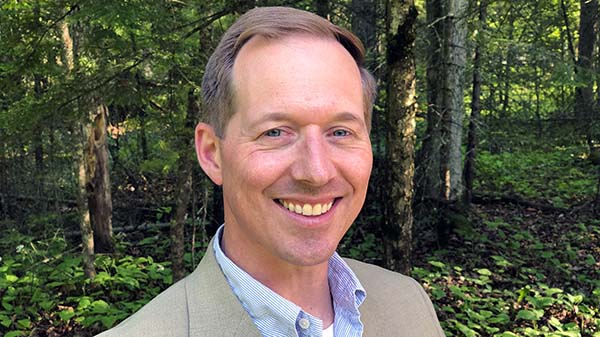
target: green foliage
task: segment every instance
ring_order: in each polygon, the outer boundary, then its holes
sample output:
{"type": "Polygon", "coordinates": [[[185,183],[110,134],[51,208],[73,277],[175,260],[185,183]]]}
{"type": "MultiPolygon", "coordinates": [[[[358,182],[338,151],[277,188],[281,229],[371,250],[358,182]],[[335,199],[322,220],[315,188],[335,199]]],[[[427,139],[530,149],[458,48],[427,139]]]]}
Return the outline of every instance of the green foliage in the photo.
{"type": "Polygon", "coordinates": [[[542,219],[534,223],[521,221],[516,215],[510,223],[498,218],[486,218],[487,214],[480,214],[485,218],[480,225],[474,225],[474,231],[459,239],[446,250],[437,250],[432,257],[413,268],[413,275],[423,283],[436,305],[441,322],[447,336],[542,336],[547,337],[570,336],[582,336],[595,337],[600,335],[600,274],[598,264],[590,265],[593,257],[597,261],[600,227],[600,223],[580,224],[580,229],[563,236],[565,228],[548,228],[548,220],[542,219]]]}
{"type": "MultiPolygon", "coordinates": [[[[81,258],[78,247],[70,249],[68,244],[59,236],[44,240],[36,240],[13,231],[5,231],[0,238],[0,251],[7,252],[0,257],[0,331],[6,336],[26,336],[34,327],[52,330],[64,336],[73,329],[84,329],[98,332],[112,326],[117,322],[130,315],[173,282],[168,263],[157,263],[150,257],[135,257],[128,255],[117,257],[99,255],[96,260],[97,276],[93,281],[86,279],[83,272],[81,258]]],[[[156,237],[151,245],[157,246],[156,237]]]]}
{"type": "Polygon", "coordinates": [[[556,147],[551,149],[539,150],[517,150],[495,154],[485,151],[478,154],[476,171],[478,175],[474,186],[477,190],[489,193],[516,194],[532,199],[545,200],[558,207],[567,207],[578,204],[594,195],[597,183],[597,173],[593,165],[582,158],[586,151],[584,147],[556,147]]]}
{"type": "MultiPolygon", "coordinates": [[[[373,233],[364,231],[359,224],[354,224],[348,231],[339,245],[338,250],[341,255],[347,257],[364,261],[372,262],[377,262],[380,257],[383,256],[383,252],[378,240],[373,233]]],[[[374,221],[374,219],[367,219],[367,221],[374,221]]]]}
{"type": "MultiPolygon", "coordinates": [[[[109,141],[116,217],[133,209],[128,201],[137,200],[158,220],[167,221],[173,212],[173,182],[177,159],[189,151],[190,131],[184,127],[189,92],[197,94],[205,60],[220,35],[236,18],[234,2],[178,1],[157,2],[108,0],[79,2],[76,10],[63,1],[5,1],[0,4],[0,55],[0,163],[7,174],[1,192],[75,200],[77,178],[73,173],[74,145],[82,141],[73,137],[73,127],[79,125],[86,112],[84,102],[98,96],[109,107],[113,132],[109,141]],[[81,37],[75,71],[67,71],[59,24],[63,17],[74,38],[81,37]],[[41,170],[37,171],[35,152],[39,145],[43,151],[41,170]],[[209,23],[210,13],[227,13],[209,23]],[[199,26],[202,31],[187,34],[199,26]]],[[[521,214],[482,215],[481,223],[469,223],[469,219],[453,219],[460,242],[417,265],[412,273],[424,283],[436,304],[448,336],[600,336],[600,296],[599,253],[600,221],[581,221],[568,228],[562,218],[528,212],[521,214]]],[[[562,208],[577,205],[593,196],[596,182],[595,169],[580,157],[586,151],[578,145],[581,128],[576,126],[548,128],[546,124],[532,127],[532,122],[555,117],[570,117],[575,87],[585,82],[577,76],[569,54],[565,52],[565,29],[557,0],[489,3],[487,23],[481,24],[470,18],[470,25],[476,26],[483,44],[482,136],[478,153],[476,190],[489,193],[516,194],[532,199],[542,199],[562,208]],[[547,138],[559,134],[565,146],[548,145],[547,138]]],[[[93,333],[110,326],[130,314],[171,283],[171,274],[164,257],[168,241],[153,233],[133,244],[123,240],[116,242],[122,255],[96,257],[97,278],[90,282],[82,275],[80,251],[49,230],[49,223],[66,226],[77,222],[74,210],[56,200],[56,213],[37,203],[34,208],[16,201],[25,214],[17,222],[32,236],[4,230],[0,238],[0,336],[28,336],[37,328],[63,336],[84,329],[93,333]]],[[[369,201],[367,218],[352,227],[340,245],[342,255],[380,263],[384,254],[378,233],[384,211],[378,201],[369,201]]],[[[419,33],[417,69],[420,113],[427,107],[425,34],[419,33]]],[[[349,22],[352,18],[346,4],[334,1],[334,20],[349,22]]],[[[568,1],[567,17],[575,30],[579,9],[568,1]]],[[[424,1],[418,0],[420,27],[426,28],[424,1]]],[[[382,119],[385,95],[380,95],[375,121],[382,119]]],[[[418,135],[425,133],[425,122],[417,123],[418,135]]],[[[301,1],[295,5],[311,8],[312,2],[301,1]]],[[[375,142],[376,154],[386,147],[375,142]]],[[[193,260],[188,250],[186,262],[193,260]]]]}

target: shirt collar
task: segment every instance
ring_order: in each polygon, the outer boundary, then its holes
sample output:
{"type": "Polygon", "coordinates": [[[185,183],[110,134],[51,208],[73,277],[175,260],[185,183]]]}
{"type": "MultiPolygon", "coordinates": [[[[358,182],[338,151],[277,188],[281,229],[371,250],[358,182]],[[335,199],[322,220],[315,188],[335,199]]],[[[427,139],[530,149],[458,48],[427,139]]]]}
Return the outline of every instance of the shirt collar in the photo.
{"type": "MultiPolygon", "coordinates": [[[[224,224],[218,230],[213,241],[213,247],[216,259],[234,293],[263,335],[267,329],[270,335],[278,335],[278,333],[289,336],[296,327],[296,322],[300,316],[310,315],[304,313],[300,307],[279,295],[255,279],[239,267],[225,255],[221,248],[220,243],[224,224]],[[271,331],[277,329],[281,331],[271,331]]],[[[338,324],[338,318],[345,316],[354,317],[355,322],[359,320],[358,308],[366,298],[366,291],[354,273],[347,264],[335,251],[328,263],[328,278],[332,295],[336,317],[334,324],[338,324]]],[[[322,322],[314,317],[311,324],[318,332],[322,330],[322,322]]]]}

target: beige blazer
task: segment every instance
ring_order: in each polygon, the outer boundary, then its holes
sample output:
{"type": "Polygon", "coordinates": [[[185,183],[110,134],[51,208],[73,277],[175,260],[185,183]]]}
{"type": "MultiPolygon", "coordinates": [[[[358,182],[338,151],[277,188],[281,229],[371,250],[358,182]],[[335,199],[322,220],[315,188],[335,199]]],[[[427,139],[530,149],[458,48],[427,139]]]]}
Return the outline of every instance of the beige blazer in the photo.
{"type": "MultiPolygon", "coordinates": [[[[160,294],[134,314],[115,327],[97,336],[100,337],[213,337],[218,336],[261,337],[260,333],[233,293],[214,257],[213,249],[209,248],[195,271],[160,294]]],[[[411,278],[371,265],[348,259],[346,261],[359,278],[367,293],[367,298],[360,307],[361,319],[364,325],[364,337],[440,337],[444,336],[430,300],[419,284],[411,278]]]]}

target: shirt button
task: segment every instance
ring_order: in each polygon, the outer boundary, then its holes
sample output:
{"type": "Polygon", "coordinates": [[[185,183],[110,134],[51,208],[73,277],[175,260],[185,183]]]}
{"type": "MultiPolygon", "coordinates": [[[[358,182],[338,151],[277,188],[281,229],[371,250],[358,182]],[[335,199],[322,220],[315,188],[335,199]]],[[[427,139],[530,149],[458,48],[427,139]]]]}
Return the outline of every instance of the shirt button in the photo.
{"type": "Polygon", "coordinates": [[[305,330],[309,328],[310,326],[310,321],[308,319],[304,318],[303,318],[299,320],[299,326],[303,329],[305,330]]]}

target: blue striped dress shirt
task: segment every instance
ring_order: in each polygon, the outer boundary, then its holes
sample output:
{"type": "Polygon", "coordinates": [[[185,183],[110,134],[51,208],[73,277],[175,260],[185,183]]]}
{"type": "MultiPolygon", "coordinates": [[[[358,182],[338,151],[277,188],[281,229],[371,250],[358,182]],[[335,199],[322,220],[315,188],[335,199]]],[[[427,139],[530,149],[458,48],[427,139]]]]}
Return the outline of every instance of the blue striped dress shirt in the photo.
{"type": "MultiPolygon", "coordinates": [[[[213,246],[216,259],[234,293],[264,337],[288,337],[292,336],[305,337],[322,337],[323,326],[321,320],[307,313],[298,306],[282,297],[255,279],[240,268],[224,254],[220,246],[220,241],[223,230],[223,225],[217,231],[213,246]]],[[[328,278],[335,312],[334,327],[334,336],[342,337],[357,337],[362,336],[363,328],[360,318],[359,307],[366,298],[366,293],[356,276],[346,263],[338,254],[334,253],[329,260],[328,278]]]]}

